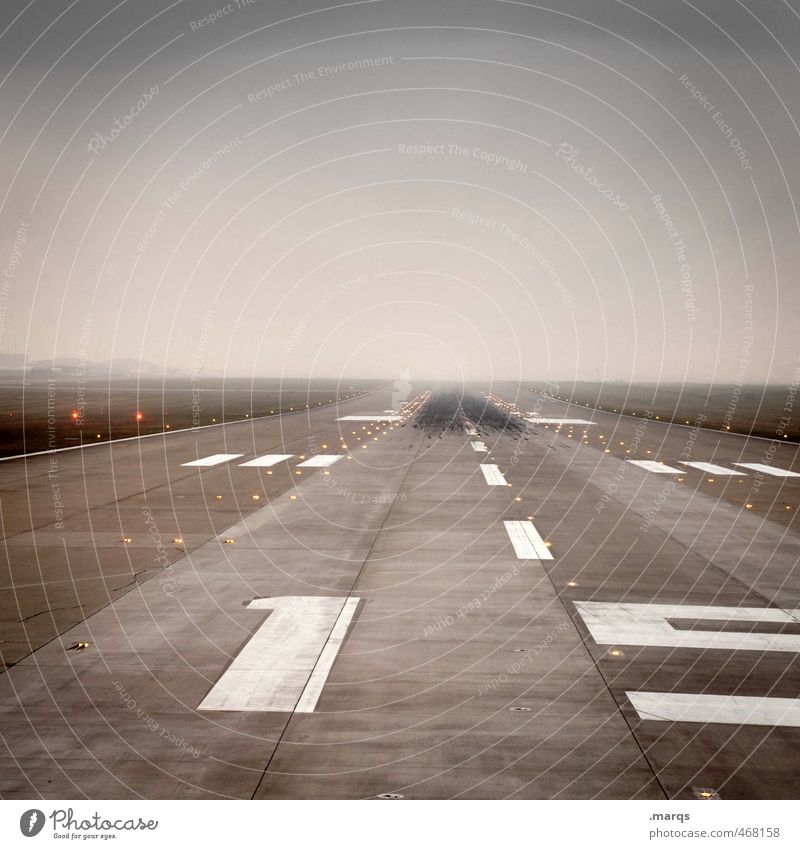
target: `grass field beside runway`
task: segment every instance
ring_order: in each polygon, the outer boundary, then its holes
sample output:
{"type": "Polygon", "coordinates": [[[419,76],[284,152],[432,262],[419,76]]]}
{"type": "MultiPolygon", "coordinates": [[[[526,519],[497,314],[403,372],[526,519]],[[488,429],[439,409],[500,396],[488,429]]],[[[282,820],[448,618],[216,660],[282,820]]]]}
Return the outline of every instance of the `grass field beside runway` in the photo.
{"type": "Polygon", "coordinates": [[[83,379],[78,374],[63,373],[22,377],[7,377],[0,381],[0,458],[9,456],[142,435],[304,410],[347,399],[375,388],[375,382],[362,380],[306,380],[190,378],[145,378],[83,379]]]}

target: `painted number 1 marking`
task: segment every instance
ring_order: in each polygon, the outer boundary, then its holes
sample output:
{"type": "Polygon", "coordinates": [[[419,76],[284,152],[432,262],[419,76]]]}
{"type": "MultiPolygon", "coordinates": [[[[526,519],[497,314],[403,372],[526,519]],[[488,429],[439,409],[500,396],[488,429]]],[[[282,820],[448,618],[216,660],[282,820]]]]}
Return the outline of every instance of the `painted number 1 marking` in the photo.
{"type": "Polygon", "coordinates": [[[255,599],[248,604],[247,610],[269,610],[273,611],[252,636],[200,704],[197,710],[268,711],[313,712],[360,600],[353,597],[286,597],[255,599]]]}

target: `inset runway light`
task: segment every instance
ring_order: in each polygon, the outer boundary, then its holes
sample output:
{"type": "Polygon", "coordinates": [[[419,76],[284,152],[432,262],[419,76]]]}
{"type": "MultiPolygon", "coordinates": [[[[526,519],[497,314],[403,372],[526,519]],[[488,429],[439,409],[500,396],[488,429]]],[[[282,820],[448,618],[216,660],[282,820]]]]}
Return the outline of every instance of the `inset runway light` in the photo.
{"type": "Polygon", "coordinates": [[[531,712],[532,708],[523,706],[515,706],[510,708],[510,711],[515,712],[531,712]]]}
{"type": "Polygon", "coordinates": [[[406,797],[402,794],[396,793],[381,793],[383,794],[378,794],[377,798],[385,800],[396,800],[403,799],[406,797]]]}
{"type": "Polygon", "coordinates": [[[746,509],[751,509],[753,508],[753,504],[751,503],[746,503],[745,505],[746,509]]]}
{"type": "Polygon", "coordinates": [[[82,651],[90,647],[91,643],[87,641],[77,641],[70,646],[69,646],[67,650],[82,651]]]}
{"type": "Polygon", "coordinates": [[[223,496],[221,495],[216,495],[214,499],[220,501],[223,500],[223,496]]]}
{"type": "Polygon", "coordinates": [[[224,540],[224,544],[229,544],[227,545],[233,544],[235,543],[235,539],[231,538],[227,538],[224,540]]]}
{"type": "Polygon", "coordinates": [[[570,582],[567,582],[566,586],[571,588],[576,587],[578,586],[577,582],[573,581],[568,581],[570,582]]]}
{"type": "Polygon", "coordinates": [[[718,791],[712,788],[704,787],[693,787],[692,790],[696,799],[704,799],[702,800],[714,799],[718,800],[721,798],[718,791]]]}
{"type": "Polygon", "coordinates": [[[613,657],[620,657],[624,656],[622,651],[618,649],[612,649],[608,651],[608,654],[613,657]]]}
{"type": "Polygon", "coordinates": [[[172,539],[173,544],[181,544],[184,542],[183,538],[179,537],[177,537],[172,539]]]}
{"type": "Polygon", "coordinates": [[[123,537],[120,541],[127,544],[132,542],[132,538],[130,537],[123,537]]]}
{"type": "Polygon", "coordinates": [[[252,500],[258,501],[259,499],[260,501],[260,495],[256,494],[255,494],[251,496],[252,500]]]}
{"type": "Polygon", "coordinates": [[[297,500],[297,496],[295,495],[290,495],[289,498],[290,501],[295,501],[297,500]]]}

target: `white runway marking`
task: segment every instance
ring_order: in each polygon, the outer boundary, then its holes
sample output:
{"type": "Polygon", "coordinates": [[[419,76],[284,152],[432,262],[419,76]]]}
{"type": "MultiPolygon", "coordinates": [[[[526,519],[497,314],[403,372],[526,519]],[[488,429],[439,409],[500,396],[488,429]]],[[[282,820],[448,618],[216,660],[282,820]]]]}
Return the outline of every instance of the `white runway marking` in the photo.
{"type": "Polygon", "coordinates": [[[478,434],[478,430],[473,427],[469,427],[465,429],[466,434],[470,436],[477,436],[478,434]]]}
{"type": "Polygon", "coordinates": [[[720,476],[741,476],[745,474],[743,473],[707,462],[695,462],[679,461],[683,465],[720,476]]]}
{"type": "Polygon", "coordinates": [[[339,597],[278,597],[255,599],[249,603],[248,609],[273,611],[247,642],[200,704],[197,710],[274,711],[313,711],[360,599],[339,597]]]}
{"type": "Polygon", "coordinates": [[[553,556],[532,523],[528,521],[517,521],[505,520],[504,525],[518,559],[552,560],[553,556]]]}
{"type": "Polygon", "coordinates": [[[272,455],[264,455],[241,464],[240,467],[268,467],[273,466],[294,456],[291,454],[276,454],[272,455]]]}
{"type": "Polygon", "coordinates": [[[376,414],[372,415],[351,415],[338,418],[337,421],[361,421],[368,422],[385,421],[390,422],[401,421],[402,417],[398,415],[385,415],[376,414]]]}
{"type": "Polygon", "coordinates": [[[471,444],[472,449],[477,452],[487,453],[488,449],[483,441],[472,441],[471,444]]]}
{"type": "Polygon", "coordinates": [[[594,425],[594,422],[582,419],[560,418],[541,418],[529,415],[525,416],[529,422],[536,424],[563,424],[594,425]]]}
{"type": "Polygon", "coordinates": [[[764,464],[756,463],[734,463],[733,465],[742,467],[765,474],[780,477],[800,477],[800,473],[790,471],[781,469],[764,464]]]}
{"type": "Polygon", "coordinates": [[[650,472],[671,474],[680,473],[682,470],[677,469],[656,461],[650,460],[629,460],[627,462],[650,472]]]}
{"type": "Polygon", "coordinates": [[[753,633],[747,630],[751,623],[797,623],[799,611],[788,612],[775,608],[729,607],[700,605],[619,603],[609,602],[575,601],[575,607],[598,645],[625,645],[758,651],[779,651],[800,653],[800,634],[753,633]],[[741,631],[685,630],[676,628],[669,620],[699,620],[732,621],[743,623],[741,631]]]}
{"type": "Polygon", "coordinates": [[[626,694],[642,720],[679,721],[701,723],[747,724],[770,726],[800,727],[800,700],[788,698],[671,693],[630,692],[626,694]]]}
{"type": "Polygon", "coordinates": [[[297,465],[300,467],[327,467],[332,465],[342,458],[345,455],[325,455],[321,454],[313,457],[297,465]]]}
{"type": "Polygon", "coordinates": [[[309,713],[314,711],[336,657],[343,642],[360,600],[357,596],[347,599],[328,638],[305,688],[299,700],[295,712],[309,713]]]}
{"type": "Polygon", "coordinates": [[[243,456],[242,454],[230,454],[220,453],[181,464],[183,466],[208,467],[224,463],[243,456]]]}
{"type": "Polygon", "coordinates": [[[507,485],[507,482],[497,465],[491,464],[481,464],[480,468],[488,485],[507,485]]]}

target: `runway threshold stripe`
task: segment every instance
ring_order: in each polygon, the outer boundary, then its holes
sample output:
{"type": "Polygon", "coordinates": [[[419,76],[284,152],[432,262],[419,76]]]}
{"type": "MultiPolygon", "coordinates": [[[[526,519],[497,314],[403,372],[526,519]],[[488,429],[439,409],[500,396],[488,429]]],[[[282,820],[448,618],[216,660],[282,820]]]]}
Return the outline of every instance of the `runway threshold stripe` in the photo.
{"type": "Polygon", "coordinates": [[[545,418],[528,415],[525,418],[533,424],[551,424],[592,425],[596,422],[582,419],[562,418],[545,418]]]}
{"type": "Polygon", "coordinates": [[[300,467],[327,467],[332,465],[342,458],[345,455],[324,455],[317,455],[297,465],[300,467]]]}
{"type": "Polygon", "coordinates": [[[353,421],[376,422],[381,421],[392,422],[401,421],[402,417],[398,415],[384,414],[376,414],[372,415],[351,415],[337,418],[337,421],[353,421]]]}
{"type": "Polygon", "coordinates": [[[656,473],[673,474],[682,472],[681,470],[653,460],[632,460],[628,459],[627,462],[649,472],[656,473]]]}
{"type": "Polygon", "coordinates": [[[472,449],[477,452],[487,453],[488,449],[483,441],[472,441],[471,444],[472,449]]]}
{"type": "Polygon", "coordinates": [[[709,473],[715,474],[719,476],[742,476],[744,473],[714,464],[706,462],[695,462],[679,461],[683,465],[709,473]]]}
{"type": "Polygon", "coordinates": [[[314,711],[333,664],[357,609],[360,599],[355,597],[347,599],[338,618],[295,709],[296,712],[309,713],[314,711]]]}
{"type": "Polygon", "coordinates": [[[553,556],[533,524],[529,521],[519,521],[505,520],[504,524],[506,531],[513,546],[518,559],[552,560],[553,556]]]}
{"type": "MultiPolygon", "coordinates": [[[[305,710],[313,710],[314,690],[321,690],[346,630],[341,616],[347,603],[359,600],[340,597],[309,596],[303,597],[254,598],[247,606],[248,610],[272,610],[270,614],[245,644],[200,704],[198,711],[268,711],[291,712],[296,710],[301,699],[305,698],[305,710]]],[[[349,624],[354,607],[350,606],[346,620],[349,624]]]]}
{"type": "Polygon", "coordinates": [[[798,473],[774,467],[766,464],[754,463],[734,463],[733,465],[738,466],[769,475],[779,477],[800,477],[800,473],[798,473]]]}
{"type": "Polygon", "coordinates": [[[507,485],[507,481],[499,469],[497,465],[491,464],[481,464],[480,468],[488,485],[507,485]]]}
{"type": "Polygon", "coordinates": [[[182,466],[199,467],[209,467],[225,463],[243,456],[242,454],[230,454],[220,453],[181,464],[182,466]]]}
{"type": "Polygon", "coordinates": [[[240,464],[240,467],[268,467],[273,466],[281,462],[291,458],[295,455],[289,454],[268,454],[240,464]]]}
{"type": "Polygon", "coordinates": [[[800,727],[800,700],[788,698],[700,694],[662,693],[629,690],[626,694],[641,719],[659,721],[771,726],[800,727]]]}

